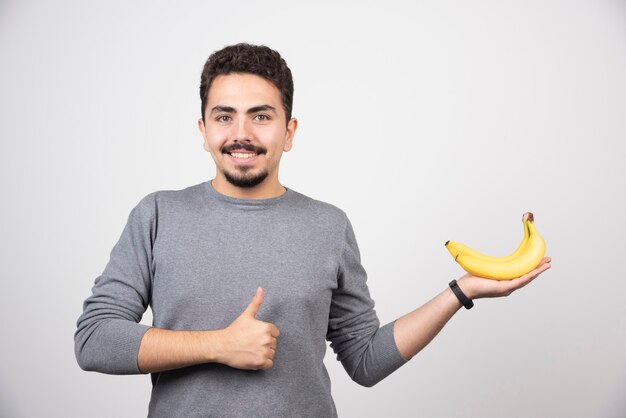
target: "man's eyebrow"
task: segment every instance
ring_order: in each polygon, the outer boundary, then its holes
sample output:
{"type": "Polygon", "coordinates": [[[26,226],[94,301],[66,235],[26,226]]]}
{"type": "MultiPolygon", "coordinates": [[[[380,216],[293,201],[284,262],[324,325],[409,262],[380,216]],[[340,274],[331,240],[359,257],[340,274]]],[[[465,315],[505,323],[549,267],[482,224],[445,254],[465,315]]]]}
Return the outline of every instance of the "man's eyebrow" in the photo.
{"type": "Polygon", "coordinates": [[[235,113],[235,109],[233,107],[227,106],[221,106],[220,105],[213,107],[211,110],[211,114],[216,113],[222,112],[229,113],[235,113]]]}
{"type": "Polygon", "coordinates": [[[276,110],[273,106],[265,104],[266,105],[262,105],[251,107],[253,108],[248,109],[246,113],[249,114],[258,113],[256,112],[270,111],[276,114],[276,110]]]}
{"type": "MultiPolygon", "coordinates": [[[[276,109],[272,106],[267,104],[255,106],[251,108],[246,111],[247,114],[253,114],[259,112],[268,111],[272,112],[276,114],[276,109]]],[[[211,109],[211,114],[218,113],[236,113],[235,107],[228,106],[218,105],[211,109]]]]}

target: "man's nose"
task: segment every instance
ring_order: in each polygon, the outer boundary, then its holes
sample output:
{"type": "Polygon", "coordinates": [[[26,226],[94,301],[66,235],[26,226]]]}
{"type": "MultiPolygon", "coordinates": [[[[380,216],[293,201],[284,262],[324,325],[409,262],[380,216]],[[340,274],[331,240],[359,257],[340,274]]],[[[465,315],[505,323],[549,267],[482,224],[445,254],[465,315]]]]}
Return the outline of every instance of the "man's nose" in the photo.
{"type": "Polygon", "coordinates": [[[242,118],[233,126],[232,139],[234,141],[251,141],[252,139],[251,125],[249,120],[246,118],[242,118]]]}

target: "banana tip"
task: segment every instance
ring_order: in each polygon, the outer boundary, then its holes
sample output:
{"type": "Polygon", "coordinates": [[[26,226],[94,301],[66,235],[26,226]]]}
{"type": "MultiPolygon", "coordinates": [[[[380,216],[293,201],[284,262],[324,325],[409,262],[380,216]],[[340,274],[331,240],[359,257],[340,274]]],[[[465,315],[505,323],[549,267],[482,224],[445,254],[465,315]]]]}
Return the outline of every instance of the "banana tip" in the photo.
{"type": "Polygon", "coordinates": [[[445,246],[447,247],[448,243],[449,245],[450,240],[449,240],[445,242],[445,246]]]}

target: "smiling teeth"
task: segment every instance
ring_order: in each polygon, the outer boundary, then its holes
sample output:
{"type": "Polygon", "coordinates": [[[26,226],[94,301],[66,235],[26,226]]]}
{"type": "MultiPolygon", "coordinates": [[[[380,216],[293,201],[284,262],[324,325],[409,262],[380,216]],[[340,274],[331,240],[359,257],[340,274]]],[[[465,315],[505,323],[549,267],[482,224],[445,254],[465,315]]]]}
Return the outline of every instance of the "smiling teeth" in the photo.
{"type": "Polygon", "coordinates": [[[256,153],[240,153],[234,152],[236,153],[231,153],[232,156],[236,158],[242,159],[251,158],[256,156],[256,153]]]}

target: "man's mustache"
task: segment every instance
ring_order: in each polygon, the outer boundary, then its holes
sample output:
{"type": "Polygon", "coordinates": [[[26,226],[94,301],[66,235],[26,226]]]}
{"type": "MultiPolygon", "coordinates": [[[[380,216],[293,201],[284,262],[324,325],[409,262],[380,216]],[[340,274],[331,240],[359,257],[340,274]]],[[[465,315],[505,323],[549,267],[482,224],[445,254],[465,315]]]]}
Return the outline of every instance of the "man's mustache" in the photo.
{"type": "Polygon", "coordinates": [[[233,152],[243,151],[247,151],[256,153],[257,155],[266,153],[266,149],[262,147],[253,145],[249,143],[244,142],[242,143],[235,143],[223,146],[220,150],[223,153],[227,153],[229,154],[233,152]]]}

